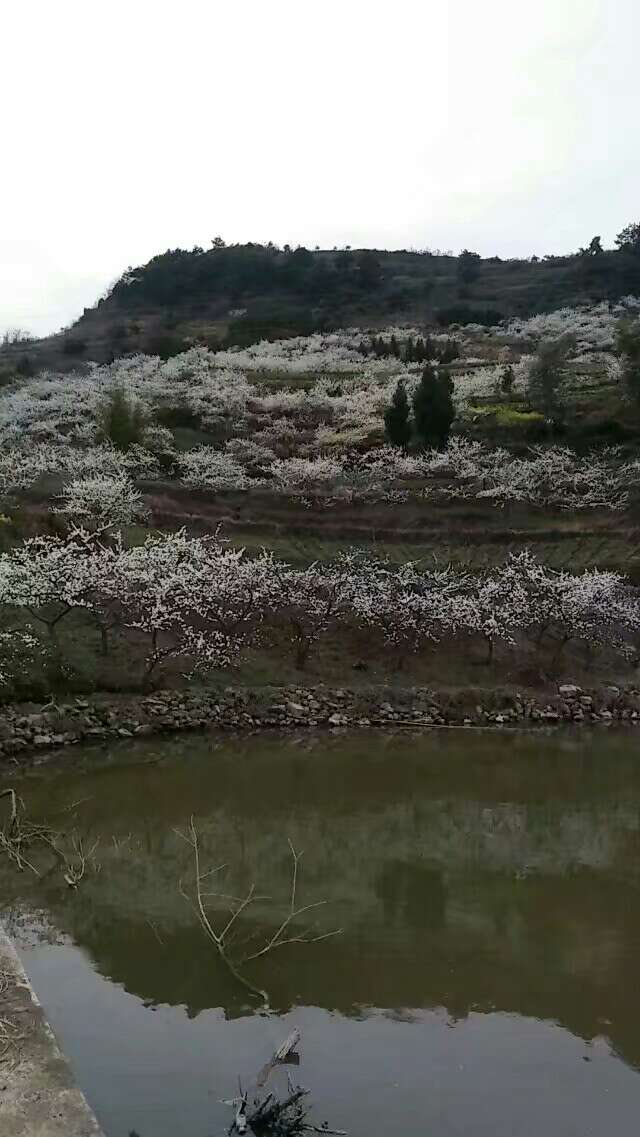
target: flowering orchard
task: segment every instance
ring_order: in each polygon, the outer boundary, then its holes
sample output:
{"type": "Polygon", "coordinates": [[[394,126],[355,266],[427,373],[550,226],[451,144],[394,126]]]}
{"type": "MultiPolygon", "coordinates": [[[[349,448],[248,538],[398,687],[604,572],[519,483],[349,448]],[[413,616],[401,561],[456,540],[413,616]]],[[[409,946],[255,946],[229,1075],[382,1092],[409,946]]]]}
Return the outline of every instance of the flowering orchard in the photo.
{"type": "MultiPolygon", "coordinates": [[[[371,497],[396,501],[411,496],[481,496],[501,505],[513,500],[563,508],[624,508],[638,481],[638,466],[611,450],[580,456],[560,447],[535,448],[518,456],[465,439],[462,430],[479,403],[523,398],[527,391],[533,351],[543,338],[569,334],[574,338],[571,385],[620,384],[620,363],[611,350],[617,320],[640,311],[640,301],[629,298],[619,304],[561,310],[491,329],[468,325],[430,338],[456,347],[450,370],[457,418],[451,443],[443,452],[404,453],[384,445],[384,413],[401,378],[411,405],[423,364],[406,361],[406,355],[362,353],[364,332],[354,329],[217,352],[196,346],[169,360],[139,354],[67,374],[47,373],[20,380],[0,391],[0,496],[6,497],[54,477],[61,483],[53,508],[86,525],[99,525],[108,519],[121,525],[144,514],[134,483],[170,478],[192,489],[248,492],[258,485],[295,496],[315,492],[327,501],[371,497]],[[104,438],[104,405],[121,391],[144,423],[137,442],[120,452],[104,438]],[[186,449],[166,423],[186,423],[198,432],[202,444],[186,449]]],[[[419,335],[415,329],[389,329],[377,336],[380,343],[400,345],[419,335]]]]}
{"type": "Polygon", "coordinates": [[[100,629],[103,649],[108,652],[112,635],[134,633],[145,641],[143,676],[145,682],[172,658],[185,674],[215,672],[236,665],[249,645],[288,641],[297,667],[304,667],[323,636],[357,628],[372,633],[372,652],[377,641],[382,657],[391,649],[398,663],[425,646],[473,638],[486,644],[489,658],[497,643],[513,649],[526,638],[539,647],[549,643],[558,654],[570,640],[608,648],[628,658],[635,653],[640,626],[640,596],[618,573],[591,570],[578,574],[552,571],[537,562],[528,551],[510,556],[503,565],[478,575],[458,573],[449,568],[433,571],[413,562],[396,567],[355,550],[328,562],[298,569],[265,553],[252,557],[224,545],[216,537],[192,538],[183,531],[167,535],[150,535],[141,546],[127,547],[118,533],[109,538],[76,527],[65,537],[35,537],[0,557],[0,606],[4,627],[0,649],[18,659],[19,649],[33,654],[35,646],[60,654],[61,622],[78,613],[100,629]],[[25,622],[13,631],[21,613],[25,622]]]}
{"type": "Polygon", "coordinates": [[[492,328],[497,335],[532,341],[570,335],[575,338],[579,349],[586,352],[612,349],[615,337],[616,325],[621,318],[637,316],[640,312],[640,299],[629,295],[615,304],[604,301],[595,305],[578,308],[565,308],[537,315],[527,319],[511,319],[504,328],[492,328]]]}

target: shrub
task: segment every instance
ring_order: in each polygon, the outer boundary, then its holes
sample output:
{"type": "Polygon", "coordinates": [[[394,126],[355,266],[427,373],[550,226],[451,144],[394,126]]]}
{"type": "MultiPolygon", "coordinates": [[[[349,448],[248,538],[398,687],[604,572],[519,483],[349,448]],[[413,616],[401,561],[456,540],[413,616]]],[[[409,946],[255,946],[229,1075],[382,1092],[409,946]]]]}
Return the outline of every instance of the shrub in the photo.
{"type": "Polygon", "coordinates": [[[102,435],[107,439],[120,451],[126,451],[131,445],[141,442],[145,425],[143,412],[140,404],[129,401],[123,389],[117,387],[108,398],[102,408],[101,418],[102,435]]]}
{"type": "Polygon", "coordinates": [[[640,404],[640,320],[633,321],[622,321],[618,327],[616,337],[616,347],[618,354],[622,361],[622,375],[628,395],[636,404],[640,404]]]}

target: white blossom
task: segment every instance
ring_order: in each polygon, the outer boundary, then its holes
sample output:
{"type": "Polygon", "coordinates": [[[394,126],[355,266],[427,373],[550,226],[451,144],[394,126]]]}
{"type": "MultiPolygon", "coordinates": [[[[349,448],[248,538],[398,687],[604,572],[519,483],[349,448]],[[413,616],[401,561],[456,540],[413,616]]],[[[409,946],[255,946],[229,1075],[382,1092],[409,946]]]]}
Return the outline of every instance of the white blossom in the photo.
{"type": "Polygon", "coordinates": [[[59,508],[59,512],[70,516],[74,521],[99,528],[106,526],[128,525],[136,521],[146,519],[149,513],[143,503],[141,494],[137,491],[131,479],[125,476],[96,475],[95,477],[74,479],[64,487],[61,497],[62,504],[59,508]]]}

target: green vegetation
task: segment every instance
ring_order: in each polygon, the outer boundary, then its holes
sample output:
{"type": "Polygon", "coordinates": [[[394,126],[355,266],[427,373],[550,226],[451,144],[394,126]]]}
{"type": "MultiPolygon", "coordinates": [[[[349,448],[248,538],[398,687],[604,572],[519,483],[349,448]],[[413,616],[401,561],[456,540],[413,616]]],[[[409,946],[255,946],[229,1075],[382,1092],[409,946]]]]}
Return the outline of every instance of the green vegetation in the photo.
{"type": "Polygon", "coordinates": [[[406,449],[411,439],[412,430],[410,420],[410,408],[403,380],[399,380],[395,389],[391,402],[384,415],[386,440],[394,446],[406,449]]]}
{"type": "Polygon", "coordinates": [[[417,437],[424,446],[441,449],[446,445],[455,416],[453,401],[453,383],[448,371],[441,367],[437,373],[431,365],[427,364],[422,374],[421,380],[414,395],[413,404],[415,429],[417,437]]]}
{"type": "Polygon", "coordinates": [[[511,404],[499,403],[491,404],[476,405],[470,404],[467,409],[470,414],[481,418],[492,419],[499,427],[510,427],[517,428],[545,422],[545,417],[541,412],[533,410],[523,410],[511,404]]]}
{"type": "Polygon", "coordinates": [[[622,370],[623,378],[628,395],[636,405],[640,405],[640,320],[622,322],[618,330],[616,347],[622,362],[622,370]]]}
{"type": "Polygon", "coordinates": [[[102,415],[102,430],[104,437],[112,443],[117,450],[125,451],[135,443],[140,443],[144,427],[144,418],[142,409],[138,403],[130,401],[123,389],[119,388],[114,391],[105,402],[102,415]]]}
{"type": "Polygon", "coordinates": [[[561,413],[561,394],[563,385],[569,373],[568,361],[570,353],[574,346],[572,337],[566,335],[542,342],[534,359],[529,375],[529,397],[533,407],[541,413],[547,421],[554,424],[559,420],[561,413]]]}

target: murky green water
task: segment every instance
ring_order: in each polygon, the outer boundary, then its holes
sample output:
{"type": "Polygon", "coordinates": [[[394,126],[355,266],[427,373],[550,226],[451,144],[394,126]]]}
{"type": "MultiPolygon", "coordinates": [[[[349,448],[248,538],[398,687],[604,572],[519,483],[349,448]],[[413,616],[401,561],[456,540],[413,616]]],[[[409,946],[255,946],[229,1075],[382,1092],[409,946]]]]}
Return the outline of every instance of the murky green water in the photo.
{"type": "MultiPolygon", "coordinates": [[[[274,737],[223,742],[193,737],[97,750],[14,781],[32,814],[79,825],[87,843],[99,836],[99,873],[89,873],[75,894],[56,871],[36,883],[0,864],[5,907],[42,1002],[109,1137],[213,1137],[224,1132],[232,1113],[219,1100],[234,1097],[238,1076],[249,1082],[294,1024],[302,1030],[301,1064],[292,1074],[311,1090],[318,1120],[366,1137],[416,1133],[444,1137],[619,1137],[636,1132],[640,1106],[640,735],[603,730],[572,735],[452,732],[416,736],[338,736],[299,741],[274,737]],[[330,901],[316,913],[320,931],[343,927],[342,935],[313,944],[290,945],[245,968],[252,980],[269,991],[274,1013],[262,1014],[217,958],[180,890],[193,882],[192,852],[178,834],[195,813],[205,865],[228,863],[224,890],[242,896],[254,880],[260,893],[286,901],[291,867],[287,839],[303,851],[300,902],[330,901]]],[[[263,899],[250,909],[241,934],[274,932],[282,909],[263,899]]],[[[224,901],[212,901],[219,921],[224,901]]]]}

